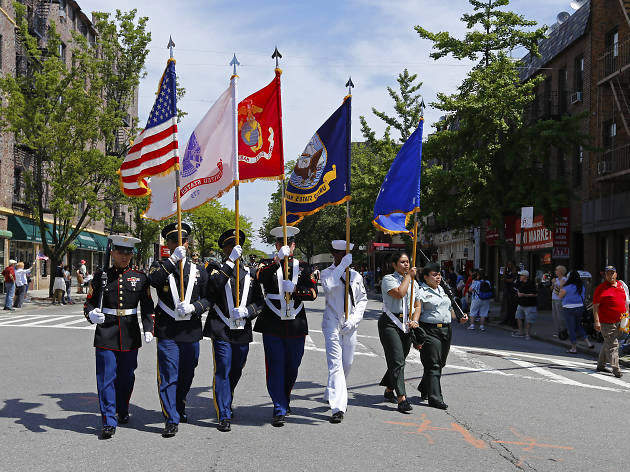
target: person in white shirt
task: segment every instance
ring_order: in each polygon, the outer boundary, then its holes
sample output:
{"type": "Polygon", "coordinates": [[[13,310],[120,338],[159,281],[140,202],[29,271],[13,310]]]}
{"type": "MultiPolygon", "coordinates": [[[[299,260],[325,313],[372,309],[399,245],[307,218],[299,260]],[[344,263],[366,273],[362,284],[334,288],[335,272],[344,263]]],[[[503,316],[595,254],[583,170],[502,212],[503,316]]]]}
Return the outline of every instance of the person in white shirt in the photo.
{"type": "MultiPolygon", "coordinates": [[[[346,240],[333,240],[331,251],[335,263],[321,272],[321,281],[325,296],[326,303],[322,321],[322,331],[324,335],[328,368],[328,379],[324,397],[328,401],[332,411],[330,423],[340,423],[343,419],[347,408],[348,398],[346,381],[352,365],[357,338],[357,327],[362,319],[368,300],[362,277],[357,271],[350,269],[350,285],[347,299],[344,303],[345,291],[346,269],[352,264],[352,253],[346,254],[346,240]],[[348,318],[345,320],[346,302],[348,307],[348,318]]],[[[350,244],[351,251],[354,244],[350,244]]]]}
{"type": "Polygon", "coordinates": [[[23,304],[27,289],[28,283],[28,276],[31,272],[31,268],[27,269],[24,269],[25,265],[24,262],[18,262],[16,266],[15,272],[16,280],[15,282],[16,286],[16,291],[14,301],[14,308],[21,308],[23,304]]]}

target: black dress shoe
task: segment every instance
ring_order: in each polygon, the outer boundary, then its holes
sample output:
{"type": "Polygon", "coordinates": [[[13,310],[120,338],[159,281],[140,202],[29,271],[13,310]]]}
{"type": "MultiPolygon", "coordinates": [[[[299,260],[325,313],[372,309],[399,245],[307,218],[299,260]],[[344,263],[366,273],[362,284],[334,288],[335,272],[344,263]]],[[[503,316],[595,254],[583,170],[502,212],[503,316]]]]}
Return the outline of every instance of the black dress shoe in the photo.
{"type": "Polygon", "coordinates": [[[222,421],[221,419],[217,428],[219,431],[223,432],[227,432],[231,431],[231,423],[229,419],[223,419],[222,421]]]}
{"type": "Polygon", "coordinates": [[[395,403],[397,402],[395,394],[393,390],[387,390],[387,388],[384,392],[384,398],[389,401],[395,403]]]}
{"type": "Polygon", "coordinates": [[[128,413],[124,415],[118,415],[118,423],[121,424],[128,424],[130,420],[130,416],[128,413]]]}
{"type": "Polygon", "coordinates": [[[173,423],[166,423],[164,429],[162,433],[162,437],[167,438],[169,438],[175,436],[178,431],[178,425],[173,423]]]}
{"type": "Polygon", "coordinates": [[[596,371],[600,372],[611,373],[612,373],[612,370],[606,367],[597,366],[596,371]]]}
{"type": "Polygon", "coordinates": [[[107,425],[103,426],[101,435],[102,439],[108,439],[112,437],[115,433],[116,431],[116,427],[107,425]]]}
{"type": "Polygon", "coordinates": [[[616,371],[612,374],[617,378],[621,378],[623,374],[622,373],[621,371],[616,371]]]}
{"type": "Polygon", "coordinates": [[[407,399],[405,399],[398,403],[397,407],[398,411],[402,413],[406,413],[414,409],[412,407],[411,405],[407,399]]]}
{"type": "Polygon", "coordinates": [[[443,402],[430,402],[427,404],[431,407],[439,409],[446,410],[448,407],[448,405],[443,402]]]}
{"type": "Polygon", "coordinates": [[[337,411],[339,412],[334,413],[329,420],[330,423],[336,424],[341,423],[344,417],[344,413],[341,411],[337,411]]]}
{"type": "Polygon", "coordinates": [[[272,418],[272,426],[277,427],[283,427],[285,423],[285,416],[283,415],[277,415],[272,418]]]}

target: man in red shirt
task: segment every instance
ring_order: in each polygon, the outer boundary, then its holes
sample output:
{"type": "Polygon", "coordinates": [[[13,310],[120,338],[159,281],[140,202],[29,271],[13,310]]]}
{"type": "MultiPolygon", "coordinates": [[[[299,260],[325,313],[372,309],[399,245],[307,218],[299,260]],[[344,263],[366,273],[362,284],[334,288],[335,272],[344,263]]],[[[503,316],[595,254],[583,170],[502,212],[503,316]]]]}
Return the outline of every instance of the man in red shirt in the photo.
{"type": "Polygon", "coordinates": [[[605,281],[596,288],[593,297],[594,330],[601,331],[604,341],[600,352],[596,371],[611,373],[606,367],[606,362],[610,360],[613,375],[618,378],[623,377],[619,367],[618,338],[621,314],[628,311],[628,302],[626,292],[621,281],[617,281],[617,272],[614,266],[609,265],[604,268],[605,281]]]}
{"type": "Polygon", "coordinates": [[[2,272],[4,279],[5,289],[6,293],[4,310],[8,310],[13,311],[13,301],[15,290],[15,279],[16,281],[14,266],[18,262],[10,258],[9,264],[2,272]]]}

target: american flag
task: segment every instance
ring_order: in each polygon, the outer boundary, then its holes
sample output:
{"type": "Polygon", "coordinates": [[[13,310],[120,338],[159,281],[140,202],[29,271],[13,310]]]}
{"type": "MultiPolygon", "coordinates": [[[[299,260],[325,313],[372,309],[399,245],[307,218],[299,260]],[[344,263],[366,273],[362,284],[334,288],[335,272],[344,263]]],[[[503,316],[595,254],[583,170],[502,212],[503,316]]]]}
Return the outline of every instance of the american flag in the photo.
{"type": "Polygon", "coordinates": [[[170,59],[167,64],[165,71],[160,81],[157,97],[150,114],[145,128],[136,139],[134,144],[128,152],[118,172],[120,176],[121,189],[125,195],[139,197],[147,195],[150,191],[144,178],[169,173],[178,162],[177,124],[175,119],[177,115],[176,98],[176,84],[175,61],[170,59]]]}

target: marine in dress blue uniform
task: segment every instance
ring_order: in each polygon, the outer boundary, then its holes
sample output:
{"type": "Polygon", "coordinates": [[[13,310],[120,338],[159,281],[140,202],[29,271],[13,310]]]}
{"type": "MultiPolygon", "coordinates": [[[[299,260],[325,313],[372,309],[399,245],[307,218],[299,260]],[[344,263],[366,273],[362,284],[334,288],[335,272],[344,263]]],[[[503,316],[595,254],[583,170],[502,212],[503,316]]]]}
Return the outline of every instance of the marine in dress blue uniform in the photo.
{"type": "Polygon", "coordinates": [[[137,366],[138,350],[142,344],[140,328],[138,324],[137,309],[140,304],[142,323],[146,342],[151,342],[153,335],[153,307],[148,280],[146,275],[129,267],[134,246],[140,239],[118,235],[113,235],[108,238],[112,241],[112,253],[113,266],[105,270],[107,281],[103,290],[103,272],[97,272],[91,281],[84,309],[84,314],[90,323],[96,324],[94,343],[96,358],[96,374],[98,395],[103,427],[101,436],[106,439],[114,434],[118,423],[127,423],[129,419],[129,403],[135,380],[134,372],[137,366]],[[101,291],[103,295],[103,306],[99,306],[101,291]]]}
{"type": "Polygon", "coordinates": [[[255,272],[242,263],[242,246],[245,242],[245,234],[240,230],[238,245],[236,239],[236,231],[232,229],[223,233],[218,240],[218,244],[222,249],[226,258],[222,266],[215,263],[208,267],[209,276],[206,299],[213,301],[204,328],[203,336],[211,338],[214,358],[213,389],[214,404],[219,422],[218,429],[224,433],[231,430],[233,396],[247,359],[249,348],[249,344],[252,340],[252,320],[257,317],[264,305],[264,300],[259,282],[255,279],[255,272]],[[238,259],[239,267],[239,292],[240,300],[236,302],[236,269],[235,264],[238,259]]]}
{"type": "Polygon", "coordinates": [[[308,325],[303,301],[313,301],[317,296],[317,289],[310,266],[293,258],[292,254],[295,247],[294,236],[299,232],[298,228],[288,227],[289,246],[282,246],[283,227],[276,227],[270,233],[276,237],[276,246],[278,253],[272,262],[258,269],[257,278],[263,287],[265,294],[265,305],[255,324],[254,331],[263,333],[263,342],[265,354],[266,376],[267,388],[274,406],[273,412],[272,425],[277,427],[284,426],[285,417],[290,411],[290,394],[296,380],[304,351],[305,338],[308,333],[308,325]],[[285,274],[283,260],[285,255],[289,256],[289,272],[285,274]],[[290,304],[286,304],[285,293],[290,293],[290,304]]]}
{"type": "Polygon", "coordinates": [[[178,246],[178,235],[177,224],[173,223],[162,229],[162,235],[171,252],[171,257],[153,263],[149,272],[149,283],[157,289],[158,303],[155,309],[155,335],[157,339],[158,373],[157,371],[158,391],[165,422],[162,437],[173,437],[177,432],[179,422],[187,422],[186,407],[186,398],[192,383],[199,356],[199,341],[202,337],[201,314],[208,309],[210,304],[206,297],[207,273],[203,266],[192,263],[186,256],[190,226],[182,223],[182,236],[183,246],[178,246]],[[184,260],[184,302],[180,301],[180,263],[184,260]]]}

